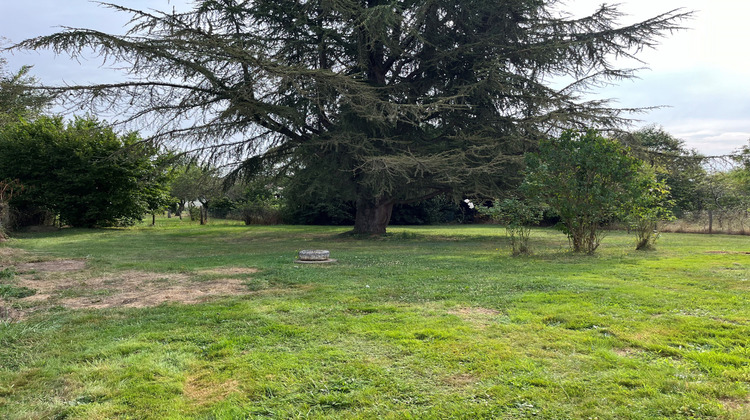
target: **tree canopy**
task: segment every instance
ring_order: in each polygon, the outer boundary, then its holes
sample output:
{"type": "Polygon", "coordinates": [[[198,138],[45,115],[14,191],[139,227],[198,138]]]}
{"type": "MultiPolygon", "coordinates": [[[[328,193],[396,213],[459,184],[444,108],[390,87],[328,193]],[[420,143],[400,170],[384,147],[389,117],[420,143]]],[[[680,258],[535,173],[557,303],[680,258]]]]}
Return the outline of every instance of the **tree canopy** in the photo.
{"type": "Polygon", "coordinates": [[[222,196],[222,180],[216,168],[195,166],[194,164],[187,164],[186,166],[178,167],[173,180],[170,182],[170,194],[178,200],[178,212],[181,213],[184,208],[185,204],[197,201],[201,204],[200,215],[200,224],[206,224],[208,220],[208,215],[209,205],[222,196]]]}
{"type": "Polygon", "coordinates": [[[567,127],[617,127],[626,117],[603,100],[584,100],[582,94],[598,85],[632,77],[633,71],[612,64],[615,57],[631,57],[644,48],[653,47],[658,38],[676,29],[689,14],[677,9],[628,26],[618,26],[620,14],[615,6],[603,5],[587,17],[574,18],[558,11],[556,0],[204,0],[188,13],[144,11],[111,4],[110,8],[133,15],[129,33],[119,36],[86,29],[72,29],[22,42],[16,48],[50,48],[77,57],[92,48],[106,59],[127,67],[132,77],[120,83],[53,88],[77,105],[90,105],[94,111],[110,110],[125,116],[120,122],[144,122],[155,129],[154,141],[190,141],[199,150],[231,154],[239,163],[232,175],[247,176],[269,165],[294,172],[295,178],[311,188],[333,185],[342,198],[356,202],[355,233],[384,233],[394,204],[414,202],[441,194],[493,194],[517,182],[523,154],[540,139],[567,127]],[[552,80],[569,80],[567,87],[554,88],[552,80]]]}
{"type": "Polygon", "coordinates": [[[669,186],[671,201],[671,211],[680,216],[692,211],[701,210],[704,206],[705,193],[704,188],[708,175],[704,166],[709,159],[693,150],[686,147],[684,141],[676,138],[659,126],[647,126],[636,131],[620,137],[619,140],[630,148],[633,155],[647,163],[654,171],[658,180],[665,183],[669,186]]]}

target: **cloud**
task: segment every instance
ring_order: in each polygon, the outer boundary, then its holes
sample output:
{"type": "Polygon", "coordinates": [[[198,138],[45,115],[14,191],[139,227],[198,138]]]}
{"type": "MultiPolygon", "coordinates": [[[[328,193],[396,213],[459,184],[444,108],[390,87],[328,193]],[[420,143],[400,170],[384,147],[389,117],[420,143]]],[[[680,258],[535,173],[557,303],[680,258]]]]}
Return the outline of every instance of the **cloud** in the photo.
{"type": "Polygon", "coordinates": [[[598,92],[594,97],[615,99],[620,107],[640,107],[663,106],[632,117],[639,120],[636,126],[655,124],[663,127],[668,131],[702,153],[711,155],[726,154],[745,144],[750,136],[750,87],[745,81],[745,75],[716,68],[697,67],[688,69],[643,73],[642,78],[604,89],[598,92]]]}
{"type": "Polygon", "coordinates": [[[747,143],[750,138],[750,130],[740,130],[747,127],[747,121],[737,121],[721,120],[704,119],[700,120],[687,120],[678,122],[670,126],[664,126],[665,129],[677,137],[685,141],[689,147],[694,148],[707,155],[723,155],[731,153],[735,151],[747,143]]]}

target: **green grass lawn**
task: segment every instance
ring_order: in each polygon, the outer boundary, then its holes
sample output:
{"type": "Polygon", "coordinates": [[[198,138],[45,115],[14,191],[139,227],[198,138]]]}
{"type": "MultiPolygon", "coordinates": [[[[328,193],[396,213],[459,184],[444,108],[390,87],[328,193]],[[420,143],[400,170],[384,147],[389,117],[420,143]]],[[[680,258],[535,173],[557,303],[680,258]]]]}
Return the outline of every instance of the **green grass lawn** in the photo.
{"type": "Polygon", "coordinates": [[[0,247],[0,282],[8,291],[4,305],[27,315],[19,322],[0,321],[0,418],[220,418],[432,418],[643,419],[676,418],[750,419],[750,238],[739,236],[665,234],[653,252],[633,251],[634,239],[623,232],[611,232],[595,256],[571,255],[564,235],[554,230],[535,230],[532,235],[533,256],[511,257],[502,227],[493,226],[391,227],[387,238],[361,239],[342,235],[347,228],[287,226],[246,226],[220,221],[204,226],[164,219],[156,226],[114,230],[76,230],[20,235],[0,247]],[[154,289],[179,281],[198,287],[226,278],[240,283],[243,291],[195,304],[168,303],[140,308],[70,309],[64,299],[107,299],[107,291],[90,289],[92,278],[117,278],[124,273],[150,273],[154,289]],[[53,274],[15,271],[22,261],[85,258],[85,270],[53,274]],[[74,285],[42,301],[24,295],[20,280],[42,282],[49,277],[74,285]],[[329,249],[337,264],[309,266],[292,263],[299,249],[329,249]]]}

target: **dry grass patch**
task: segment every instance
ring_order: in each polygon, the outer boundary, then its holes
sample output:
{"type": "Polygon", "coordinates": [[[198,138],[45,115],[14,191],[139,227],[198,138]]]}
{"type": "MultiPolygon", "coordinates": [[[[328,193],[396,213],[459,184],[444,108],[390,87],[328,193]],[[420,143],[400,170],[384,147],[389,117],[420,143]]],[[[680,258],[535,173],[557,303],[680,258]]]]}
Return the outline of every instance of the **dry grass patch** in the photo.
{"type": "Polygon", "coordinates": [[[3,319],[23,319],[31,312],[53,305],[59,305],[73,309],[98,309],[118,307],[133,308],[151,307],[170,302],[189,304],[201,303],[218,296],[232,296],[249,293],[241,278],[221,278],[204,281],[199,281],[198,275],[228,276],[247,275],[257,273],[258,269],[243,267],[226,267],[199,271],[194,275],[179,273],[158,273],[132,270],[123,272],[100,274],[95,274],[86,269],[86,260],[74,259],[39,261],[28,261],[34,256],[22,250],[11,248],[0,248],[0,262],[5,266],[13,268],[17,273],[13,283],[19,287],[25,287],[37,291],[34,295],[16,300],[12,308],[8,304],[1,307],[3,319]]]}
{"type": "Polygon", "coordinates": [[[624,348],[617,348],[613,349],[613,351],[617,356],[626,358],[630,358],[638,356],[638,355],[643,353],[643,351],[639,349],[628,347],[624,348]]]}
{"type": "Polygon", "coordinates": [[[128,271],[95,277],[80,277],[74,280],[67,276],[47,276],[43,278],[31,278],[25,275],[19,277],[18,285],[38,290],[38,294],[19,300],[21,302],[48,302],[74,309],[99,309],[116,307],[137,308],[156,306],[168,302],[173,302],[190,304],[203,302],[213,297],[234,295],[247,293],[247,289],[239,279],[221,279],[199,282],[193,280],[191,276],[178,273],[159,273],[136,271],[128,271]]]}
{"type": "Polygon", "coordinates": [[[455,387],[462,387],[471,385],[477,382],[478,378],[474,375],[469,373],[459,373],[461,374],[456,374],[443,379],[443,382],[447,385],[455,387]]]}
{"type": "Polygon", "coordinates": [[[204,406],[219,402],[225,399],[234,392],[239,391],[239,382],[233,379],[222,382],[218,382],[210,378],[210,375],[202,374],[188,377],[183,388],[183,395],[194,404],[198,406],[204,406]]]}
{"type": "Polygon", "coordinates": [[[496,316],[501,314],[501,312],[497,310],[487,308],[477,307],[462,307],[450,312],[450,313],[462,316],[496,316]]]}
{"type": "Polygon", "coordinates": [[[449,314],[456,315],[464,321],[472,324],[478,327],[483,328],[487,327],[495,322],[496,318],[502,314],[502,312],[492,309],[480,307],[460,307],[452,310],[448,311],[449,314]]]}
{"type": "Polygon", "coordinates": [[[86,260],[51,260],[49,261],[41,261],[25,263],[17,265],[16,269],[19,273],[38,272],[60,272],[79,271],[84,269],[86,265],[86,260]]]}
{"type": "MultiPolygon", "coordinates": [[[[750,416],[750,397],[743,399],[739,399],[725,398],[719,399],[724,407],[730,410],[739,412],[740,415],[746,415],[750,416]]],[[[741,418],[746,418],[745,416],[741,418]]]]}
{"type": "Polygon", "coordinates": [[[4,319],[22,319],[34,311],[54,305],[59,305],[73,309],[98,309],[119,307],[130,308],[139,308],[155,306],[169,302],[189,304],[201,303],[218,296],[234,296],[248,293],[248,289],[243,283],[244,279],[230,278],[221,278],[204,281],[199,281],[198,275],[231,276],[255,274],[258,269],[242,267],[227,267],[200,271],[193,275],[178,273],[159,273],[140,271],[129,271],[103,274],[95,274],[86,269],[86,261],[79,259],[21,262],[29,259],[31,255],[23,251],[11,248],[0,248],[0,261],[17,272],[13,283],[19,287],[25,287],[37,291],[34,295],[16,300],[14,306],[2,305],[2,315],[4,319]]]}
{"type": "Polygon", "coordinates": [[[247,275],[256,273],[260,270],[254,268],[244,267],[225,267],[221,268],[209,269],[197,271],[197,274],[206,275],[218,275],[222,276],[241,275],[247,275]]]}
{"type": "Polygon", "coordinates": [[[5,247],[0,247],[0,267],[12,265],[16,262],[29,259],[31,255],[27,252],[23,250],[15,248],[5,247]]]}
{"type": "Polygon", "coordinates": [[[22,319],[23,313],[16,309],[9,306],[5,306],[0,300],[0,322],[11,321],[22,319]]]}

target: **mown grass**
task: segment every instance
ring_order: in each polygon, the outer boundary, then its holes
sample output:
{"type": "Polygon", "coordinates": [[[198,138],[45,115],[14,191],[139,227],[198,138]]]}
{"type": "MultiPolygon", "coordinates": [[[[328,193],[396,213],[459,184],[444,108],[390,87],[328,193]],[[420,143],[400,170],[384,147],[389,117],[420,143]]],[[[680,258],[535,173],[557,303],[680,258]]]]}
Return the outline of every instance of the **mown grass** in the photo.
{"type": "Polygon", "coordinates": [[[533,256],[511,257],[500,226],[392,227],[388,238],[364,239],[343,235],[347,228],[284,226],[244,226],[222,221],[204,227],[165,219],[158,226],[115,230],[76,230],[22,235],[3,246],[22,248],[38,258],[86,258],[91,269],[192,273],[219,267],[253,267],[261,270],[246,281],[249,293],[195,305],[168,304],[142,309],[73,310],[54,306],[18,323],[0,322],[0,418],[536,418],[555,419],[750,418],[750,244],[745,237],[665,234],[654,252],[636,252],[632,237],[613,231],[594,257],[569,254],[565,237],[557,231],[537,230],[532,235],[533,256]],[[303,266],[292,263],[299,249],[329,249],[337,265],[303,266]]]}

